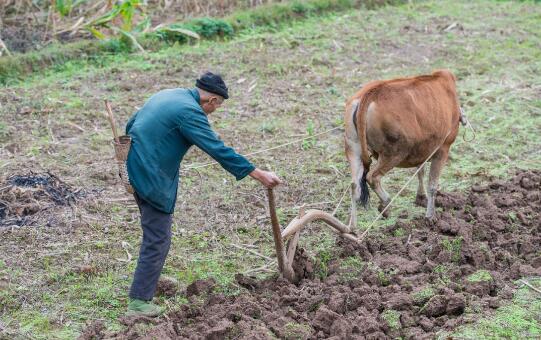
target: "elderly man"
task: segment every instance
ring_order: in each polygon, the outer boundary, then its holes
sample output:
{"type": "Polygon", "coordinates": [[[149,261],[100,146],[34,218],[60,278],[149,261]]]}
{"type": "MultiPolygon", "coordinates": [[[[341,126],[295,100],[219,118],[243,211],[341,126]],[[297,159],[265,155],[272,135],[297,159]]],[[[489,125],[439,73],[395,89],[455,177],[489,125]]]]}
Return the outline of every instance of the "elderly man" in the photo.
{"type": "Polygon", "coordinates": [[[132,144],[127,162],[127,167],[130,181],[135,191],[134,195],[140,211],[143,236],[138,261],[129,295],[128,315],[158,316],[162,312],[161,308],[151,303],[171,242],[172,216],[176,202],[180,164],[189,147],[195,145],[211,156],[226,170],[240,180],[248,175],[270,188],[280,184],[280,180],[274,173],[260,170],[253,165],[244,157],[238,154],[231,148],[224,145],[211,128],[207,116],[219,108],[228,96],[228,89],[219,75],[208,72],[196,81],[196,88],[190,89],[177,88],[160,91],[151,97],[138,112],[133,115],[128,122],[125,132],[132,137],[132,144]]]}

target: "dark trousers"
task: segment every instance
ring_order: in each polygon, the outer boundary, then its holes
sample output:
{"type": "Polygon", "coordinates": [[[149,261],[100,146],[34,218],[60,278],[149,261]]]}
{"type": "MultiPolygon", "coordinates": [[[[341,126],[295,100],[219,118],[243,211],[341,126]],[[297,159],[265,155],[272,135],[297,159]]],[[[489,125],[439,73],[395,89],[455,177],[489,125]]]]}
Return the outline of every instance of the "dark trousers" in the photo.
{"type": "Polygon", "coordinates": [[[141,217],[141,224],[143,231],[143,238],[140,250],[138,261],[129,295],[130,298],[148,301],[152,300],[163,267],[170,247],[171,241],[172,214],[167,214],[156,209],[147,202],[139,197],[135,194],[135,198],[139,208],[141,217]]]}

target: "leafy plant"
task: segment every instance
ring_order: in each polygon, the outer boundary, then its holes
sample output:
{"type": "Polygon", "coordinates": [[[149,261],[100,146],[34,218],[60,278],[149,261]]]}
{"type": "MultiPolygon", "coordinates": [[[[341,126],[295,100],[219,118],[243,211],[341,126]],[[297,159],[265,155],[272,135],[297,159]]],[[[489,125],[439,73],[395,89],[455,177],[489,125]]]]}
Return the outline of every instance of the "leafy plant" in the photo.
{"type": "Polygon", "coordinates": [[[396,311],[397,310],[387,309],[389,310],[385,310],[381,315],[381,318],[385,321],[391,329],[399,329],[401,328],[400,317],[401,316],[400,312],[396,311]]]}
{"type": "MultiPolygon", "coordinates": [[[[136,38],[141,34],[148,32],[151,27],[150,17],[144,12],[144,3],[140,0],[125,0],[114,5],[110,11],[86,24],[84,27],[98,39],[106,39],[107,35],[105,30],[109,30],[124,43],[130,47],[134,46],[141,51],[145,51],[136,38]],[[120,20],[120,25],[115,24],[120,20]]],[[[199,35],[191,30],[186,28],[181,27],[158,25],[152,30],[158,34],[171,34],[187,36],[199,39],[199,35]]]]}
{"type": "Polygon", "coordinates": [[[351,256],[344,259],[340,264],[339,272],[340,274],[340,278],[341,282],[347,282],[352,281],[358,278],[364,268],[364,265],[361,258],[355,256],[351,256]]]}
{"type": "Polygon", "coordinates": [[[486,270],[479,270],[474,273],[470,275],[467,277],[467,281],[472,282],[481,282],[492,281],[493,279],[491,273],[486,270]]]}
{"type": "Polygon", "coordinates": [[[200,37],[209,38],[219,37],[224,38],[233,35],[234,31],[232,26],[223,20],[211,18],[200,18],[182,24],[176,23],[166,26],[158,26],[155,30],[159,37],[168,41],[177,41],[183,43],[187,41],[191,38],[199,39],[200,37]]]}
{"type": "Polygon", "coordinates": [[[447,239],[444,239],[441,243],[444,248],[451,254],[451,260],[457,263],[459,262],[461,257],[462,243],[463,240],[461,236],[451,240],[447,239]]]}
{"type": "Polygon", "coordinates": [[[63,17],[68,16],[74,8],[83,3],[87,2],[87,0],[55,0],[53,3],[56,11],[63,17]]]}
{"type": "Polygon", "coordinates": [[[439,282],[445,286],[451,282],[451,280],[448,274],[449,270],[449,268],[444,265],[440,265],[442,264],[438,265],[432,271],[439,276],[438,277],[439,282]]]}
{"type": "Polygon", "coordinates": [[[302,142],[302,148],[306,150],[312,148],[316,143],[316,141],[314,137],[313,139],[315,128],[314,122],[312,120],[308,120],[306,128],[306,131],[309,137],[302,142]]]}
{"type": "Polygon", "coordinates": [[[435,290],[432,287],[428,286],[417,292],[413,295],[413,299],[416,304],[421,305],[425,304],[431,298],[436,294],[435,290]]]}

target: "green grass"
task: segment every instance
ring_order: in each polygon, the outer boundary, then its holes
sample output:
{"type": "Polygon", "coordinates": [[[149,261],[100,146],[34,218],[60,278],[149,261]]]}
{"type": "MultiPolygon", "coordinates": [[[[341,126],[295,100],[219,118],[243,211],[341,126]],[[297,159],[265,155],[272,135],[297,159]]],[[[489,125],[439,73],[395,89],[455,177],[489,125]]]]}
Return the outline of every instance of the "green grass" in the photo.
{"type": "Polygon", "coordinates": [[[348,282],[359,278],[360,275],[365,266],[362,259],[356,256],[351,256],[342,260],[340,264],[339,271],[339,275],[342,282],[348,282]]]}
{"type": "Polygon", "coordinates": [[[287,323],[284,327],[284,333],[285,339],[292,340],[298,340],[305,339],[310,336],[310,335],[312,331],[311,327],[305,324],[301,324],[295,323],[289,322],[291,323],[287,323]]]}
{"type": "Polygon", "coordinates": [[[450,253],[452,261],[457,262],[460,260],[462,251],[462,244],[463,240],[462,237],[458,237],[451,239],[449,238],[443,239],[441,243],[445,250],[450,253]]]}
{"type": "MultiPolygon", "coordinates": [[[[193,46],[173,46],[144,54],[114,54],[101,58],[69,61],[0,89],[0,144],[2,152],[14,149],[14,154],[1,153],[0,166],[3,174],[50,170],[68,182],[84,188],[104,190],[101,196],[56,216],[66,224],[55,227],[20,228],[2,234],[0,278],[9,277],[7,287],[0,290],[0,321],[6,338],[73,339],[90,320],[103,319],[110,330],[122,327],[116,317],[124,312],[141,236],[137,210],[131,203],[108,201],[122,196],[119,186],[100,179],[104,175],[115,176],[110,130],[103,116],[103,98],[111,99],[119,122],[123,122],[154,92],[165,87],[192,86],[194,77],[208,68],[222,70],[233,94],[225,107],[210,118],[223,139],[243,153],[261,150],[340,125],[344,101],[365,81],[417,74],[446,66],[457,74],[461,102],[478,133],[475,142],[465,142],[459,137],[451,150],[451,160],[443,171],[440,186],[442,191],[467,190],[473,183],[507,177],[515,168],[541,168],[540,140],[541,106],[537,90],[541,77],[541,37],[538,5],[521,2],[467,1],[427,1],[395,7],[352,11],[315,17],[267,30],[250,29],[226,42],[203,41],[193,46]],[[98,268],[96,275],[80,275],[74,269],[86,264],[98,268]],[[458,21],[465,30],[442,33],[440,28],[458,21]],[[134,258],[127,264],[123,241],[134,258]],[[253,81],[258,85],[248,94],[248,88],[253,81]]],[[[234,274],[263,266],[268,260],[231,246],[231,242],[274,258],[272,237],[265,207],[265,192],[250,179],[237,183],[216,166],[193,171],[183,172],[173,230],[173,241],[164,272],[179,279],[183,288],[197,278],[215,277],[219,284],[218,291],[236,295],[241,289],[234,283],[234,274]]],[[[287,183],[276,191],[281,221],[285,224],[295,216],[301,203],[332,212],[350,182],[349,171],[343,152],[342,133],[313,138],[308,145],[293,145],[251,158],[259,166],[276,171],[287,183]]],[[[301,234],[301,244],[320,264],[318,276],[327,277],[329,263],[336,255],[334,234],[316,222],[301,234]]],[[[414,180],[391,209],[391,218],[378,222],[374,230],[395,223],[401,213],[406,212],[409,219],[423,215],[424,209],[413,206],[416,187],[414,180]]],[[[539,320],[528,315],[539,315],[536,296],[528,295],[534,304],[516,302],[502,309],[510,319],[518,318],[532,329],[539,328],[539,320]]],[[[383,185],[392,196],[414,171],[395,169],[384,178],[383,185]]],[[[378,215],[376,208],[359,212],[359,232],[378,215]]],[[[209,159],[196,149],[189,153],[183,164],[206,163],[209,159]]],[[[181,296],[173,299],[158,299],[158,303],[173,311],[187,301],[181,296]]],[[[363,265],[362,259],[352,258],[341,264],[352,272],[363,265]]],[[[343,221],[347,221],[349,201],[345,200],[335,215],[343,221]]],[[[435,268],[444,286],[449,279],[446,267],[435,268]]],[[[486,319],[484,327],[504,328],[498,319],[486,319]]],[[[449,252],[459,248],[458,241],[449,240],[449,252]]],[[[513,338],[526,333],[512,325],[513,338]]],[[[380,272],[382,283],[389,282],[390,273],[380,272]]],[[[257,272],[260,278],[273,273],[257,272]]],[[[372,207],[378,205],[373,194],[372,207]]]]}
{"type": "MultiPolygon", "coordinates": [[[[482,319],[471,325],[464,326],[460,328],[452,334],[453,338],[460,339],[537,339],[541,337],[541,299],[538,293],[525,286],[517,290],[514,296],[512,304],[498,308],[493,315],[482,319]]],[[[530,280],[530,283],[538,288],[541,288],[541,279],[530,280]]]]}
{"type": "Polygon", "coordinates": [[[386,321],[389,327],[396,330],[401,328],[400,317],[400,312],[394,310],[389,309],[384,311],[381,315],[382,319],[386,321]]]}
{"type": "Polygon", "coordinates": [[[424,288],[413,295],[413,300],[416,304],[421,305],[423,305],[431,299],[436,293],[435,291],[431,286],[424,288]]]}
{"type": "Polygon", "coordinates": [[[492,276],[489,271],[483,270],[479,270],[469,276],[465,279],[469,282],[482,282],[491,281],[493,280],[492,276]]]}

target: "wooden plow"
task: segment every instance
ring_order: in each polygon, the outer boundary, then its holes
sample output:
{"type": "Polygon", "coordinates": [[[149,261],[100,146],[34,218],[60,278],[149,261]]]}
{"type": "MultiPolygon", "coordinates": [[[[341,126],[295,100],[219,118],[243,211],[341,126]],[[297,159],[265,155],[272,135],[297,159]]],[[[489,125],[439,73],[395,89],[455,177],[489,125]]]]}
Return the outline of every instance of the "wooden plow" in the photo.
{"type": "Polygon", "coordinates": [[[351,213],[349,225],[344,224],[332,215],[326,212],[320,210],[312,209],[305,211],[303,206],[300,208],[298,216],[291,221],[282,232],[280,227],[276,212],[275,198],[273,189],[268,189],[268,194],[269,208],[275,245],[279,271],[282,276],[289,281],[294,283],[298,282],[301,278],[297,277],[292,266],[301,230],[313,221],[322,221],[341,236],[358,243],[361,242],[354,233],[352,229],[356,224],[356,206],[353,197],[355,186],[353,183],[351,189],[351,213]],[[287,249],[283,244],[287,241],[287,249]]]}

